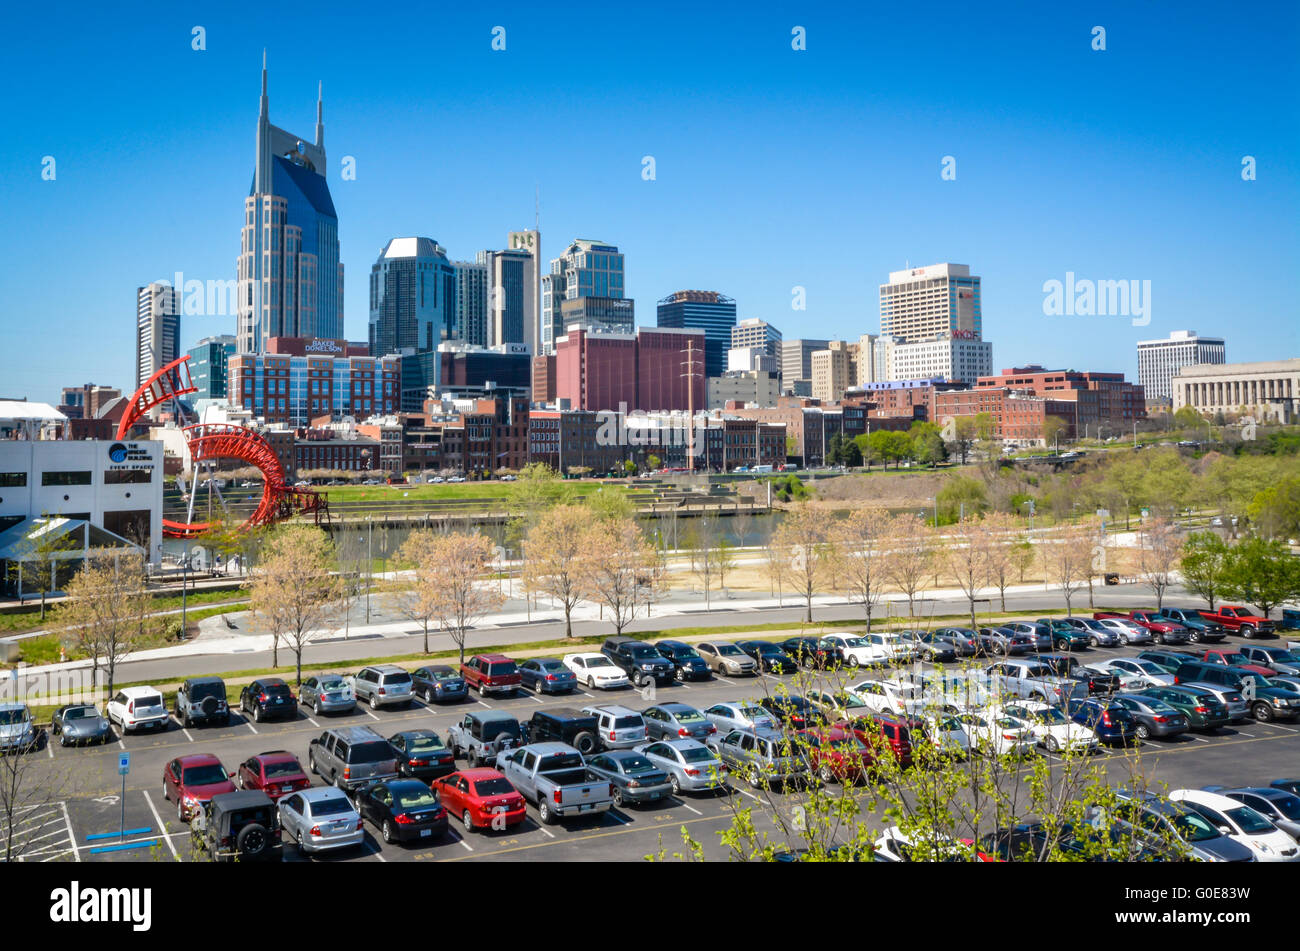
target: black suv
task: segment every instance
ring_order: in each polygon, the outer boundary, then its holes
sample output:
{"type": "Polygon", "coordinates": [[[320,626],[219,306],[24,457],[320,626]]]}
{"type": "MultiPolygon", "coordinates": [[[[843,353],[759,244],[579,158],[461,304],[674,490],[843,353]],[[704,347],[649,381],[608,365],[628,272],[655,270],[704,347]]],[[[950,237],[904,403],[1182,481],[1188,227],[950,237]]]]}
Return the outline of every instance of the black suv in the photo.
{"type": "Polygon", "coordinates": [[[674,666],[677,678],[683,680],[709,680],[712,676],[712,672],[705,661],[691,645],[676,640],[662,640],[655,644],[656,650],[674,666]]]}
{"type": "Polygon", "coordinates": [[[274,717],[295,719],[297,715],[297,701],[286,682],[279,677],[268,677],[254,681],[243,688],[240,695],[240,709],[245,713],[251,713],[254,720],[260,722],[264,719],[274,717]]]}
{"type": "Polygon", "coordinates": [[[650,644],[630,637],[608,637],[600,650],[617,666],[626,672],[631,682],[636,686],[643,686],[652,680],[661,685],[672,682],[676,675],[676,666],[650,644]]]}
{"type": "Polygon", "coordinates": [[[241,791],[217,794],[202,808],[197,810],[191,821],[191,841],[196,849],[207,853],[214,862],[251,861],[281,861],[283,849],[277,806],[264,791],[241,791]]]}
{"type": "Polygon", "coordinates": [[[597,750],[598,721],[594,715],[585,714],[574,708],[563,707],[542,711],[536,711],[523,727],[527,743],[556,742],[566,743],[585,755],[590,755],[597,750]]]}
{"type": "Polygon", "coordinates": [[[219,723],[229,725],[230,714],[227,702],[227,692],[225,682],[217,677],[198,677],[185,680],[177,691],[174,705],[175,717],[186,728],[198,723],[219,723]]]}
{"type": "Polygon", "coordinates": [[[1265,722],[1275,719],[1293,720],[1300,716],[1300,693],[1286,689],[1253,672],[1237,667],[1188,660],[1175,671],[1175,683],[1181,685],[1198,683],[1239,691],[1249,706],[1250,714],[1255,720],[1265,722]]]}

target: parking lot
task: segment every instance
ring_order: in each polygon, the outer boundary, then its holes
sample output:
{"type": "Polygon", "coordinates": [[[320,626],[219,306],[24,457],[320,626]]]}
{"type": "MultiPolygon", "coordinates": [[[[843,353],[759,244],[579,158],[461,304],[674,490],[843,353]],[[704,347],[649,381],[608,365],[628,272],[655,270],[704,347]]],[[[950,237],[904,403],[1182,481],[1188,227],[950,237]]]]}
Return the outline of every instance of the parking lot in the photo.
{"type": "MultiPolygon", "coordinates": [[[[292,721],[254,723],[233,710],[230,726],[182,728],[173,720],[166,732],[129,736],[95,748],[62,748],[55,741],[28,755],[36,775],[48,775],[60,798],[34,805],[15,818],[16,835],[23,843],[23,861],[91,861],[190,860],[189,833],[161,792],[163,764],[176,756],[199,752],[215,753],[230,771],[251,755],[272,750],[289,750],[306,765],[308,742],[327,728],[344,723],[371,726],[385,737],[403,729],[427,728],[442,734],[470,708],[504,709],[522,721],[544,708],[617,702],[638,709],[669,699],[703,708],[717,702],[774,694],[795,677],[766,674],[756,678],[726,678],[660,687],[654,700],[627,688],[606,693],[582,689],[570,696],[540,697],[525,693],[438,706],[416,700],[407,708],[372,710],[359,706],[348,715],[312,717],[301,709],[292,721]],[[117,769],[120,750],[130,751],[131,765],[124,792],[117,769]],[[120,842],[116,834],[122,825],[129,832],[120,842]]],[[[734,812],[764,796],[737,781],[728,792],[690,793],[642,806],[626,806],[592,817],[542,826],[531,803],[526,821],[507,832],[466,832],[454,819],[445,838],[424,846],[385,845],[368,823],[364,849],[315,861],[398,861],[639,860],[649,853],[682,851],[681,829],[703,844],[707,858],[725,858],[716,834],[730,825],[734,812]]],[[[1149,740],[1141,743],[1144,769],[1172,788],[1210,784],[1265,784],[1281,775],[1300,773],[1300,723],[1248,721],[1207,736],[1191,733],[1169,740],[1149,740]]],[[[1079,652],[1080,660],[1137,653],[1137,648],[1103,648],[1079,652]]],[[[780,808],[796,803],[800,793],[771,793],[780,808]]],[[[285,861],[302,861],[293,845],[285,845],[285,861]]],[[[1111,761],[1123,752],[1109,750],[1098,755],[1111,761]]],[[[755,810],[760,830],[772,826],[755,810]]],[[[846,683],[863,677],[845,672],[846,683]]],[[[1222,646],[1241,642],[1230,636],[1222,646]]]]}

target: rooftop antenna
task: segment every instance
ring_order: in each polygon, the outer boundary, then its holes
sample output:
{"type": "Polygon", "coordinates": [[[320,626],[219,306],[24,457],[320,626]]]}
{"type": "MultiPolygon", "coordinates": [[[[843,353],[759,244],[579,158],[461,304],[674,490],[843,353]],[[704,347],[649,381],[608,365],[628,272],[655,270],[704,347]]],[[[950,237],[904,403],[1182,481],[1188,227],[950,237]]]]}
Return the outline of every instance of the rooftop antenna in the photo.
{"type": "Polygon", "coordinates": [[[540,230],[540,188],[538,183],[535,187],[535,230],[539,232],[540,230]]]}

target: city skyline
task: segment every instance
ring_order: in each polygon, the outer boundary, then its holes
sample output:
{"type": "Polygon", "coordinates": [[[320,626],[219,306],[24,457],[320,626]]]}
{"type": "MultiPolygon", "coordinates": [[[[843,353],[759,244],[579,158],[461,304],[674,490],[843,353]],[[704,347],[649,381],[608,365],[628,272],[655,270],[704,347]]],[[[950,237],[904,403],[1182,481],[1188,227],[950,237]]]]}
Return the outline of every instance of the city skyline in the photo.
{"type": "MultiPolygon", "coordinates": [[[[1192,74],[1181,65],[1185,49],[1202,41],[1194,6],[1179,21],[1103,4],[1084,20],[1046,11],[1017,15],[940,5],[956,34],[980,40],[994,65],[957,88],[917,68],[918,40],[897,36],[868,63],[858,54],[873,34],[868,14],[824,17],[760,11],[744,20],[693,12],[691,30],[673,30],[673,18],[613,14],[624,30],[617,58],[603,53],[590,27],[562,42],[590,49],[605,86],[576,97],[554,61],[555,26],[521,8],[483,18],[458,10],[439,23],[446,60],[439,84],[414,82],[398,55],[369,53],[374,26],[358,24],[341,58],[337,13],[325,9],[318,24],[272,14],[255,30],[231,28],[236,15],[218,13],[205,24],[206,50],[191,49],[190,23],[142,11],[91,14],[44,42],[53,25],[22,11],[17,18],[43,51],[48,96],[13,104],[16,120],[0,154],[6,208],[42,226],[5,235],[6,334],[58,325],[65,333],[35,335],[0,358],[4,395],[52,400],[70,380],[91,379],[128,389],[134,352],[124,331],[127,293],[177,272],[203,282],[235,279],[239,201],[249,193],[248,143],[255,128],[261,49],[267,47],[274,115],[287,128],[309,128],[320,79],[331,109],[329,185],[338,209],[341,263],[365,275],[389,239],[434,234],[457,261],[501,245],[505,232],[533,226],[535,192],[540,189],[544,263],[577,237],[599,235],[627,255],[626,297],[641,300],[640,326],[652,325],[651,304],[680,287],[712,287],[737,300],[737,317],[766,319],[788,336],[852,340],[881,330],[878,288],[898,268],[960,260],[981,276],[983,336],[995,344],[994,369],[1028,363],[1137,374],[1136,343],[1187,326],[1227,339],[1235,361],[1259,360],[1297,351],[1297,308],[1281,277],[1300,268],[1300,230],[1288,212],[1299,193],[1293,121],[1296,66],[1280,52],[1300,34],[1293,11],[1262,37],[1233,22],[1216,29],[1214,64],[1192,74]],[[1046,317],[1044,282],[1092,280],[1151,281],[1149,325],[1118,316],[1046,317]],[[554,134],[555,122],[636,103],[635,120],[620,122],[576,163],[565,149],[523,147],[554,134]],[[655,58],[669,35],[678,66],[707,50],[714,60],[664,82],[655,58]],[[139,32],[157,53],[150,63],[130,63],[103,38],[139,32]],[[493,93],[502,60],[535,82],[507,101],[493,93]],[[1258,90],[1247,99],[1219,90],[1225,77],[1248,71],[1258,90]],[[1092,21],[1108,24],[1108,50],[1089,49],[1092,21]],[[112,66],[114,80],[88,89],[83,74],[112,66]],[[797,23],[807,28],[807,50],[791,50],[790,30],[797,23]],[[124,228],[141,207],[155,211],[149,228],[124,228]],[[1177,67],[1173,85],[1152,84],[1161,62],[1177,67]],[[490,49],[496,22],[507,26],[507,49],[490,49]],[[1258,180],[1242,180],[1242,156],[1258,160],[1258,180]],[[896,141],[886,160],[870,147],[884,134],[896,141]],[[909,82],[890,85],[890,72],[910,60],[909,82]],[[940,178],[945,156],[955,157],[956,180],[940,178]],[[792,310],[793,288],[803,288],[806,310],[792,310]],[[41,178],[46,155],[55,161],[55,179],[41,178]],[[342,177],[351,157],[356,179],[342,177]]],[[[236,332],[234,315],[181,317],[180,351],[209,336],[236,332]]],[[[345,285],[345,336],[367,338],[367,281],[345,285]]],[[[4,70],[33,73],[32,52],[16,49],[4,70]]]]}

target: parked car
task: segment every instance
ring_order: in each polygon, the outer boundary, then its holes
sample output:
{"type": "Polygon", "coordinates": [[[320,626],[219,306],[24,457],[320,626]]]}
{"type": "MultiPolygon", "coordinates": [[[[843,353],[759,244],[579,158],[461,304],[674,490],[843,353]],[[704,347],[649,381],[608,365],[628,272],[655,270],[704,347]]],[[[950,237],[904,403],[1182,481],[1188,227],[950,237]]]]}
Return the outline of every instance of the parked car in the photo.
{"type": "Polygon", "coordinates": [[[468,699],[468,685],[458,670],[448,665],[430,665],[417,668],[412,673],[412,689],[416,696],[420,697],[427,703],[443,703],[468,699]]]}
{"type": "Polygon", "coordinates": [[[255,755],[241,763],[234,776],[235,785],[242,789],[263,791],[273,800],[278,800],[285,795],[308,788],[312,784],[297,757],[287,750],[276,750],[255,755]]]}
{"type": "Polygon", "coordinates": [[[1014,633],[1029,635],[1035,643],[1033,649],[1037,651],[1047,651],[1052,649],[1052,641],[1051,632],[1043,625],[1036,622],[1018,621],[1012,621],[1002,627],[1014,633]]]}
{"type": "Polygon", "coordinates": [[[1164,607],[1159,612],[1161,616],[1182,624],[1188,631],[1189,640],[1194,644],[1219,642],[1223,640],[1227,633],[1223,625],[1206,619],[1196,610],[1164,607]]]}
{"type": "Polygon", "coordinates": [[[871,714],[857,716],[837,721],[833,725],[836,729],[848,732],[855,736],[868,752],[869,760],[873,762],[883,756],[890,756],[901,766],[911,766],[913,759],[914,741],[925,733],[924,721],[887,714],[871,714]]]}
{"type": "Polygon", "coordinates": [[[466,832],[482,830],[504,831],[523,822],[527,816],[525,800],[500,771],[485,767],[459,771],[435,781],[432,787],[448,813],[459,818],[466,832]]]}
{"type": "Polygon", "coordinates": [[[825,649],[821,647],[818,638],[805,636],[798,636],[785,639],[779,643],[781,647],[799,667],[811,669],[825,669],[833,663],[833,656],[825,649]]]}
{"type": "Polygon", "coordinates": [[[938,635],[954,642],[973,642],[975,656],[999,656],[1014,642],[1010,632],[1001,633],[995,628],[983,628],[975,629],[960,627],[943,627],[936,630],[938,635]]]}
{"type": "Polygon", "coordinates": [[[390,744],[370,727],[350,726],[327,730],[310,741],[308,751],[308,764],[310,771],[345,791],[351,792],[369,783],[391,780],[397,777],[396,755],[390,744]]]}
{"type": "Polygon", "coordinates": [[[1083,664],[1075,656],[1052,654],[1041,654],[1038,658],[1038,662],[1047,666],[1058,675],[1079,681],[1086,684],[1089,694],[1109,694],[1120,688],[1121,680],[1114,672],[1102,668],[1100,664],[1083,664]]]}
{"type": "Polygon", "coordinates": [[[1189,729],[1200,732],[1212,732],[1229,723],[1228,708],[1222,700],[1207,691],[1185,686],[1161,687],[1147,687],[1132,695],[1140,700],[1150,699],[1167,705],[1184,715],[1187,720],[1189,729]]]}
{"type": "Polygon", "coordinates": [[[1189,661],[1181,666],[1175,675],[1177,684],[1194,683],[1198,685],[1215,686],[1240,693],[1253,719],[1264,723],[1275,719],[1294,720],[1300,716],[1300,693],[1274,685],[1266,678],[1246,669],[1218,664],[1189,661]]]}
{"type": "Polygon", "coordinates": [[[1256,615],[1246,607],[1235,605],[1220,605],[1217,611],[1199,611],[1205,620],[1220,624],[1230,632],[1235,632],[1248,639],[1275,634],[1275,624],[1270,620],[1256,615]]]}
{"type": "Polygon", "coordinates": [[[1166,739],[1186,733],[1191,727],[1188,717],[1170,704],[1154,697],[1137,694],[1119,694],[1113,698],[1115,704],[1125,709],[1136,721],[1136,735],[1139,740],[1154,738],[1166,739]]]}
{"type": "Polygon", "coordinates": [[[962,721],[953,713],[935,711],[924,714],[919,718],[923,726],[924,734],[936,753],[961,759],[969,755],[971,739],[962,721]]]}
{"type": "Polygon", "coordinates": [[[594,652],[581,652],[564,655],[563,663],[575,676],[578,683],[586,685],[590,689],[601,689],[605,690],[626,688],[630,683],[625,672],[613,664],[609,658],[602,654],[594,652]]]}
{"type": "Polygon", "coordinates": [[[987,671],[991,684],[1008,694],[1027,699],[1036,699],[1055,704],[1068,697],[1087,695],[1088,687],[1084,682],[1061,676],[1036,659],[1021,659],[1011,658],[991,665],[987,671]]]}
{"type": "Polygon", "coordinates": [[[1149,793],[1140,793],[1123,789],[1116,791],[1122,799],[1111,818],[1124,828],[1155,846],[1179,846],[1194,860],[1216,862],[1249,862],[1255,859],[1250,850],[1224,833],[1187,804],[1161,798],[1149,793]]]}
{"type": "Polygon", "coordinates": [[[597,716],[568,707],[559,707],[534,712],[530,720],[523,727],[524,743],[561,742],[573,747],[585,756],[595,753],[601,747],[598,740],[599,722],[597,716]]]}
{"type": "Polygon", "coordinates": [[[1091,638],[1088,633],[1074,625],[1065,619],[1041,618],[1036,622],[1047,628],[1054,649],[1060,652],[1088,649],[1091,643],[1091,638]]]}
{"type": "Polygon", "coordinates": [[[307,677],[299,686],[299,703],[317,716],[327,713],[345,713],[353,711],[357,707],[352,684],[341,676],[330,674],[307,677]]]}
{"type": "Polygon", "coordinates": [[[1139,652],[1135,659],[1141,661],[1148,661],[1160,668],[1163,672],[1172,676],[1177,670],[1179,666],[1187,661],[1196,659],[1194,654],[1184,651],[1175,651],[1160,649],[1150,649],[1139,652]]]}
{"type": "Polygon", "coordinates": [[[822,723],[831,723],[844,718],[873,712],[870,708],[863,706],[856,695],[847,690],[808,689],[802,696],[809,703],[822,723]]]}
{"type": "Polygon", "coordinates": [[[575,692],[578,687],[577,677],[560,659],[545,657],[528,659],[518,664],[522,687],[538,694],[556,694],[575,692]]]}
{"type": "Polygon", "coordinates": [[[671,640],[656,641],[655,648],[674,665],[676,678],[680,681],[697,681],[710,679],[712,675],[709,666],[692,646],[683,642],[671,640]]]}
{"type": "Polygon", "coordinates": [[[1141,689],[1150,686],[1172,686],[1174,682],[1174,675],[1147,658],[1113,657],[1098,661],[1091,665],[1118,678],[1120,688],[1128,690],[1141,689]]]}
{"type": "Polygon", "coordinates": [[[1137,623],[1152,633],[1153,637],[1161,643],[1166,645],[1175,644],[1187,644],[1190,639],[1190,631],[1179,622],[1171,620],[1159,612],[1142,609],[1129,612],[1129,616],[1137,623]]]}
{"type": "Polygon", "coordinates": [[[454,772],[456,768],[453,753],[433,729],[412,729],[393,734],[388,741],[394,752],[399,776],[407,778],[417,778],[427,782],[454,772]]]}
{"type": "Polygon", "coordinates": [[[227,700],[227,689],[223,680],[218,676],[188,678],[178,689],[174,703],[174,713],[177,720],[186,728],[199,724],[219,723],[227,726],[231,720],[227,700]]]}
{"type": "Polygon", "coordinates": [[[464,757],[472,769],[484,763],[494,762],[500,752],[524,745],[523,729],[519,721],[510,713],[499,710],[477,710],[466,714],[461,720],[447,729],[446,742],[452,749],[454,757],[464,757]]]}
{"type": "Polygon", "coordinates": [[[1204,695],[1218,699],[1225,707],[1230,723],[1236,724],[1246,721],[1250,716],[1250,708],[1239,690],[1218,684],[1203,682],[1186,682],[1175,684],[1179,689],[1194,690],[1204,695]]]}
{"type": "Polygon", "coordinates": [[[387,706],[409,706],[413,696],[413,680],[409,671],[396,665],[384,664],[365,667],[359,671],[352,682],[357,701],[367,703],[372,710],[387,706]]]}
{"type": "Polygon", "coordinates": [[[363,820],[349,797],[340,790],[330,787],[306,788],[283,797],[278,802],[279,819],[283,832],[296,843],[299,853],[313,854],[357,847],[364,844],[365,836],[363,820]]]}
{"type": "Polygon", "coordinates": [[[1300,779],[1277,779],[1270,782],[1270,788],[1281,789],[1300,796],[1300,779]]]}
{"type": "Polygon", "coordinates": [[[283,851],[279,813],[275,803],[262,791],[241,791],[218,793],[202,808],[197,809],[189,824],[192,844],[195,850],[206,854],[215,862],[281,861],[283,851]]]}
{"type": "Polygon", "coordinates": [[[930,646],[932,656],[935,651],[946,655],[949,651],[953,655],[951,659],[974,656],[979,651],[979,643],[977,639],[970,637],[947,634],[941,634],[937,631],[912,631],[914,642],[930,646]]]}
{"type": "Polygon", "coordinates": [[[613,801],[611,783],[589,771],[581,753],[564,743],[540,743],[502,752],[497,756],[496,767],[524,798],[536,803],[541,822],[546,825],[553,824],[563,817],[599,814],[609,810],[613,801]]]}
{"type": "Polygon", "coordinates": [[[917,658],[932,663],[947,663],[955,661],[959,655],[955,643],[936,637],[928,640],[924,638],[926,632],[905,630],[897,632],[899,637],[909,645],[917,658]]]}
{"type": "Polygon", "coordinates": [[[1242,652],[1227,648],[1212,648],[1203,652],[1198,659],[1205,663],[1225,665],[1254,673],[1264,677],[1270,677],[1278,673],[1274,668],[1253,661],[1242,652]]]}
{"type": "MultiPolygon", "coordinates": [[[[52,733],[59,738],[60,746],[77,745],[84,743],[105,743],[116,739],[109,722],[93,704],[71,704],[58,708],[52,718],[52,733]]],[[[5,705],[0,705],[0,746],[5,746],[5,726],[14,726],[14,724],[6,724],[5,705]]],[[[18,733],[21,740],[21,731],[12,731],[18,733]]]]}
{"type": "Polygon", "coordinates": [[[632,683],[640,687],[652,682],[662,686],[675,680],[675,667],[652,644],[630,637],[618,636],[606,638],[601,650],[614,664],[625,672],[632,683]]]}
{"type": "Polygon", "coordinates": [[[971,747],[986,750],[1000,756],[1012,756],[1021,757],[1032,753],[1038,743],[1030,728],[1013,718],[993,713],[986,709],[979,709],[956,714],[970,740],[971,747]]]}
{"type": "Polygon", "coordinates": [[[197,808],[217,794],[231,792],[236,788],[229,774],[217,756],[210,754],[191,754],[172,759],[164,765],[162,779],[164,801],[176,803],[177,817],[181,824],[187,824],[197,808]]]}
{"type": "Polygon", "coordinates": [[[685,703],[669,702],[647,707],[642,713],[645,724],[647,739],[652,740],[662,739],[691,738],[703,740],[717,729],[705,716],[701,711],[685,703]]]}
{"type": "Polygon", "coordinates": [[[716,728],[718,732],[728,732],[736,729],[759,730],[764,729],[776,731],[780,721],[766,709],[756,704],[746,701],[725,701],[710,706],[703,711],[705,716],[716,728]]]}
{"type": "Polygon", "coordinates": [[[253,721],[259,722],[271,718],[295,719],[297,715],[297,701],[286,682],[279,677],[264,677],[244,686],[240,694],[240,709],[245,715],[251,712],[253,721]]]}
{"type": "Polygon", "coordinates": [[[1027,728],[1037,743],[1049,752],[1070,751],[1090,752],[1098,748],[1099,742],[1098,734],[1087,726],[1071,721],[1061,709],[1045,702],[1024,700],[991,707],[989,713],[1008,717],[1027,728]]]}
{"type": "Polygon", "coordinates": [[[1074,722],[1088,727],[1095,732],[1099,740],[1104,743],[1127,744],[1137,737],[1137,721],[1127,709],[1110,699],[1098,698],[1067,698],[1062,704],[1063,713],[1074,722]]]}
{"type": "Polygon", "coordinates": [[[850,785],[863,777],[865,769],[873,762],[873,755],[854,733],[834,726],[810,728],[796,733],[795,744],[808,764],[809,771],[826,785],[836,781],[850,785]]]}
{"type": "Polygon", "coordinates": [[[859,705],[881,714],[913,714],[921,712],[924,705],[924,701],[918,690],[913,686],[889,680],[867,679],[851,685],[848,689],[859,705]]]}
{"type": "Polygon", "coordinates": [[[598,743],[605,749],[630,749],[645,742],[647,738],[645,721],[641,714],[625,706],[611,704],[583,707],[582,713],[596,718],[598,743]]]}
{"type": "Polygon", "coordinates": [[[485,694],[513,694],[521,685],[522,680],[515,662],[512,658],[499,654],[477,654],[461,665],[461,674],[469,687],[477,691],[481,696],[485,694]]]}
{"type": "Polygon", "coordinates": [[[807,700],[800,695],[794,694],[784,694],[772,696],[766,696],[760,699],[759,703],[781,726],[796,730],[801,730],[823,722],[823,719],[807,700]]]}
{"type": "Polygon", "coordinates": [[[1279,674],[1294,676],[1300,676],[1300,653],[1285,648],[1246,644],[1240,649],[1240,653],[1246,658],[1248,663],[1271,669],[1274,673],[1264,675],[1269,677],[1279,674]]]}
{"type": "Polygon", "coordinates": [[[712,671],[718,674],[738,676],[739,675],[758,675],[758,663],[733,643],[722,641],[710,641],[697,644],[697,651],[712,671]]]}
{"type": "Polygon", "coordinates": [[[738,648],[755,660],[762,671],[780,674],[797,672],[798,667],[794,660],[775,642],[760,640],[745,640],[735,643],[738,648]]]}
{"type": "Polygon", "coordinates": [[[388,843],[443,838],[448,832],[448,815],[431,788],[423,782],[413,779],[391,779],[364,786],[357,795],[357,806],[361,816],[380,829],[383,840],[388,843]]]}
{"type": "Polygon", "coordinates": [[[698,740],[686,738],[660,740],[637,747],[651,762],[668,773],[673,795],[679,795],[684,791],[703,791],[726,787],[728,775],[727,767],[714,751],[698,740]]]}
{"type": "Polygon", "coordinates": [[[1153,640],[1151,633],[1130,618],[1114,616],[1104,613],[1094,614],[1094,619],[1099,621],[1102,625],[1115,633],[1121,647],[1127,647],[1131,645],[1150,644],[1153,640]]]}
{"type": "Polygon", "coordinates": [[[1014,632],[1001,627],[982,627],[977,629],[978,638],[977,643],[978,653],[990,656],[1020,656],[1036,649],[1036,641],[1031,635],[1014,632]]]}
{"type": "Polygon", "coordinates": [[[669,774],[635,749],[604,751],[586,761],[590,772],[609,781],[614,806],[620,808],[627,804],[637,804],[662,800],[673,793],[669,774]]]}
{"type": "Polygon", "coordinates": [[[145,730],[167,730],[170,718],[161,693],[154,688],[148,686],[122,687],[106,705],[106,714],[110,722],[116,723],[122,734],[138,732],[145,730]]]}
{"type": "Polygon", "coordinates": [[[1058,619],[1058,623],[1068,625],[1082,633],[1088,638],[1089,644],[1093,648],[1118,646],[1119,640],[1115,632],[1104,626],[1099,620],[1070,616],[1058,619]]]}
{"type": "Polygon", "coordinates": [[[1235,789],[1218,789],[1212,790],[1254,809],[1291,837],[1300,840],[1300,795],[1280,788],[1268,787],[1244,787],[1235,789]]]}
{"type": "Polygon", "coordinates": [[[1267,817],[1245,804],[1218,793],[1195,789],[1176,789],[1169,793],[1170,800],[1187,806],[1198,813],[1219,830],[1227,829],[1229,837],[1251,850],[1257,862],[1300,862],[1300,843],[1273,824],[1267,817]]]}
{"type": "Polygon", "coordinates": [[[807,776],[807,766],[800,758],[789,738],[775,731],[733,730],[710,736],[706,744],[731,771],[742,776],[756,789],[771,784],[786,786],[807,776]]]}

